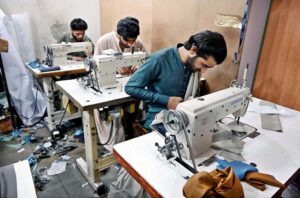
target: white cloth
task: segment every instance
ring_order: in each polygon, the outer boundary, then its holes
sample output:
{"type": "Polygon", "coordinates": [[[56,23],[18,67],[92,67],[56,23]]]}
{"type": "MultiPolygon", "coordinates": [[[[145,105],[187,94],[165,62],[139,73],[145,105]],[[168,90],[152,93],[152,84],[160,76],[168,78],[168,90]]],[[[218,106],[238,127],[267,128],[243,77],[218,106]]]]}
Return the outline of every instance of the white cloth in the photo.
{"type": "Polygon", "coordinates": [[[109,139],[110,135],[111,137],[111,138],[107,145],[104,147],[112,152],[113,148],[114,145],[121,142],[125,141],[125,135],[123,126],[121,120],[121,118],[116,118],[113,123],[108,121],[105,121],[101,120],[101,118],[97,109],[94,110],[94,114],[95,122],[99,139],[102,144],[106,143],[109,139]],[[112,131],[111,129],[112,126],[112,131]]]}
{"type": "Polygon", "coordinates": [[[123,168],[121,168],[118,174],[118,176],[117,181],[113,182],[111,185],[115,187],[117,190],[121,190],[124,191],[132,197],[137,198],[143,198],[144,193],[143,189],[137,181],[123,168]]]}
{"type": "Polygon", "coordinates": [[[200,81],[201,73],[197,72],[193,73],[192,72],[189,82],[188,87],[187,87],[184,99],[185,100],[193,98],[195,98],[195,97],[197,93],[198,88],[199,90],[199,85],[200,81]]]}
{"type": "MultiPolygon", "coordinates": [[[[46,109],[46,102],[42,96],[40,92],[33,87],[33,83],[31,77],[27,72],[24,62],[26,58],[30,57],[33,53],[23,53],[21,57],[14,42],[24,43],[24,41],[30,43],[30,41],[24,40],[13,39],[11,35],[10,35],[4,22],[5,18],[5,14],[0,8],[0,37],[8,41],[9,43],[9,49],[8,53],[1,53],[2,58],[8,87],[11,98],[16,111],[25,125],[32,125],[39,121],[43,116],[46,109]]],[[[20,22],[15,22],[14,25],[16,29],[14,31],[22,37],[23,32],[21,31],[26,27],[30,27],[27,23],[23,24],[20,22]]],[[[25,44],[17,44],[20,50],[29,50],[28,45],[24,48],[25,44]]],[[[27,21],[23,17],[29,16],[27,15],[21,17],[15,17],[12,19],[27,21]]],[[[30,49],[33,50],[33,45],[30,49]]]]}

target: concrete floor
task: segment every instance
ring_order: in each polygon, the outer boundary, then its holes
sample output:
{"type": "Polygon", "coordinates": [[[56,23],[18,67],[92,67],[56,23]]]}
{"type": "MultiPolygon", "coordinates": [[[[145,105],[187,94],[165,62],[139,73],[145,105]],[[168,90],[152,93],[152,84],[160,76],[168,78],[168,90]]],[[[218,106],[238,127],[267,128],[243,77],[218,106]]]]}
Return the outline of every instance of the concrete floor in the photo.
{"type": "MultiPolygon", "coordinates": [[[[68,198],[75,197],[99,197],[94,191],[87,183],[87,181],[82,175],[79,171],[75,163],[75,159],[81,157],[85,158],[85,153],[84,144],[79,142],[75,139],[78,147],[73,150],[68,152],[67,155],[70,156],[65,172],[57,175],[49,176],[50,181],[45,185],[45,189],[42,191],[37,191],[37,197],[42,198],[64,197],[68,198]]],[[[0,167],[14,163],[20,160],[26,159],[42,141],[33,144],[31,143],[23,145],[19,148],[15,148],[21,143],[22,138],[16,138],[18,139],[8,142],[0,142],[0,167]],[[22,148],[26,149],[19,153],[17,152],[22,148]]],[[[117,179],[117,175],[119,168],[121,167],[117,165],[112,167],[104,173],[102,173],[101,180],[106,186],[110,188],[109,193],[104,196],[107,197],[116,197],[114,198],[123,197],[129,197],[127,193],[119,191],[115,189],[110,184],[117,179]]],[[[41,159],[38,163],[36,170],[40,170],[42,168],[50,168],[51,164],[56,160],[59,159],[59,155],[53,155],[49,158],[41,159]]],[[[49,130],[45,127],[36,130],[36,135],[43,137],[44,142],[50,135],[49,130]]],[[[69,134],[69,138],[73,140],[73,134],[76,129],[80,128],[80,126],[75,126],[66,133],[69,134]]],[[[22,133],[21,136],[29,133],[22,133]]]]}

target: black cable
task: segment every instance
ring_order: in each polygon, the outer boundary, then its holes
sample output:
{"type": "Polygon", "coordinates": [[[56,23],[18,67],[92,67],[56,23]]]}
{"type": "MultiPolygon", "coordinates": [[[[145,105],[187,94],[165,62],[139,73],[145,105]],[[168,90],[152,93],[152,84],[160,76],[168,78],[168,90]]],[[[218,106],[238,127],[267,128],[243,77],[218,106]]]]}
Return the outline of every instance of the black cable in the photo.
{"type": "Polygon", "coordinates": [[[33,114],[29,117],[23,116],[21,112],[22,110],[22,103],[20,100],[20,106],[19,104],[20,111],[20,115],[19,116],[26,119],[27,121],[32,118],[33,118],[36,113],[37,107],[37,103],[38,89],[36,89],[35,104],[35,106],[33,114]]]}
{"type": "Polygon", "coordinates": [[[64,110],[63,116],[62,117],[58,125],[59,126],[61,126],[62,121],[65,115],[67,108],[69,104],[70,100],[68,100],[68,102],[64,110]]]}
{"type": "MultiPolygon", "coordinates": [[[[110,142],[109,144],[113,144],[112,143],[116,138],[119,133],[119,131],[120,127],[118,127],[116,132],[114,136],[110,142]]],[[[119,126],[121,123],[120,121],[119,126]]]]}
{"type": "MultiPolygon", "coordinates": [[[[46,95],[44,92],[44,91],[41,87],[38,82],[36,84],[34,81],[35,86],[38,88],[42,95],[45,100],[49,103],[54,104],[54,102],[52,102],[50,98],[47,96],[46,95]]],[[[55,93],[54,91],[53,96],[53,98],[58,95],[59,95],[59,92],[55,93]]]]}
{"type": "MultiPolygon", "coordinates": [[[[112,123],[110,129],[110,133],[108,138],[106,142],[104,143],[102,143],[99,137],[99,141],[100,143],[98,144],[102,146],[110,144],[111,139],[113,130],[113,123],[114,123],[112,119],[112,123]]],[[[97,126],[96,129],[97,131],[97,126]]]]}
{"type": "MultiPolygon", "coordinates": [[[[119,128],[121,127],[118,127],[116,132],[113,138],[112,139],[113,127],[114,122],[113,119],[111,125],[110,129],[110,133],[108,138],[106,142],[104,143],[101,142],[100,137],[99,140],[100,143],[96,144],[102,146],[103,146],[111,144],[116,137],[119,133],[119,128]]],[[[96,126],[96,130],[98,134],[97,128],[96,126]]],[[[121,120],[119,124],[120,126],[121,122],[121,120]]],[[[98,110],[99,112],[99,109],[98,110]]],[[[100,115],[100,112],[99,113],[100,115]]]]}

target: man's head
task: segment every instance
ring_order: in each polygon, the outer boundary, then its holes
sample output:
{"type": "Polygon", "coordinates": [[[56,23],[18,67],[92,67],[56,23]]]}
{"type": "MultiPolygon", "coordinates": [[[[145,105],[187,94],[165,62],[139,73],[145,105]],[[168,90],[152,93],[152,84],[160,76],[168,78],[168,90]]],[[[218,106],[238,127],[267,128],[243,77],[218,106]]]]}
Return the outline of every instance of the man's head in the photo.
{"type": "Polygon", "coordinates": [[[70,24],[71,32],[74,39],[78,42],[82,42],[84,38],[85,34],[85,32],[88,28],[88,27],[87,23],[82,19],[80,18],[76,18],[72,20],[70,24]]]}
{"type": "Polygon", "coordinates": [[[121,47],[128,48],[132,46],[135,42],[137,38],[140,33],[139,25],[139,21],[135,18],[131,17],[127,17],[125,18],[120,20],[117,25],[117,32],[119,36],[120,43],[119,43],[121,47]]]}
{"type": "Polygon", "coordinates": [[[210,68],[213,68],[215,65],[220,64],[224,61],[227,55],[227,51],[226,44],[224,37],[219,33],[206,30],[207,31],[200,32],[190,37],[184,44],[185,49],[189,52],[188,62],[187,63],[195,73],[197,71],[204,73],[210,68]]]}

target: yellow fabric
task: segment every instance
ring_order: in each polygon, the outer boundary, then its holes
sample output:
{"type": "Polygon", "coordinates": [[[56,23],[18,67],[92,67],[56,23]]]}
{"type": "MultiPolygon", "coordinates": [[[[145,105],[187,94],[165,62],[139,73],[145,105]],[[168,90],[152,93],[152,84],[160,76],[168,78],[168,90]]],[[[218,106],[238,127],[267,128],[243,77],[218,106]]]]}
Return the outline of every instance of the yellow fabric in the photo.
{"type": "Polygon", "coordinates": [[[245,182],[246,182],[254,187],[259,189],[263,191],[267,188],[266,187],[265,184],[281,188],[285,188],[285,186],[274,178],[272,175],[265,174],[263,173],[253,172],[249,172],[245,177],[245,182]]]}
{"type": "Polygon", "coordinates": [[[215,170],[209,173],[204,171],[198,173],[194,175],[188,180],[183,189],[183,195],[188,198],[198,198],[203,197],[207,198],[216,197],[220,197],[220,196],[229,198],[233,197],[237,198],[244,197],[244,193],[239,179],[235,176],[231,167],[221,170],[215,170]]]}

